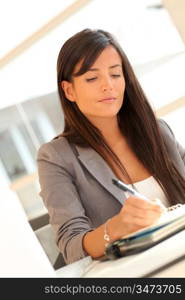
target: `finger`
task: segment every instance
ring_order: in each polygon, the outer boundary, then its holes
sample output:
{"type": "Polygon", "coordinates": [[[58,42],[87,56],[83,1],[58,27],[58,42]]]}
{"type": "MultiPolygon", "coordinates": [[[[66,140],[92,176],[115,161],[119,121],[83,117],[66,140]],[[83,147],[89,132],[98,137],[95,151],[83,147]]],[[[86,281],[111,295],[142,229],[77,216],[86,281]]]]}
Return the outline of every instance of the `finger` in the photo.
{"type": "Polygon", "coordinates": [[[163,213],[166,212],[167,212],[167,207],[165,207],[161,200],[159,198],[155,198],[151,200],[153,202],[159,205],[160,206],[163,213]]]}
{"type": "Polygon", "coordinates": [[[147,227],[153,225],[158,218],[156,219],[157,218],[152,219],[154,218],[149,219],[151,218],[143,218],[126,214],[124,217],[124,222],[122,222],[126,225],[130,225],[134,227],[137,227],[135,226],[142,228],[147,227]]]}
{"type": "Polygon", "coordinates": [[[150,201],[150,200],[148,201],[141,198],[140,198],[133,196],[128,197],[125,201],[125,205],[127,204],[128,206],[128,204],[134,207],[140,208],[143,209],[150,209],[154,210],[161,211],[161,205],[160,205],[155,201],[150,201]]]}
{"type": "Polygon", "coordinates": [[[150,210],[142,210],[136,209],[132,211],[126,208],[126,209],[121,212],[121,216],[123,224],[124,223],[131,223],[143,226],[149,226],[152,224],[153,224],[159,220],[162,214],[162,213],[156,211],[150,210]]]}
{"type": "Polygon", "coordinates": [[[162,212],[160,211],[149,209],[143,209],[136,207],[134,207],[128,204],[123,207],[121,211],[121,212],[123,219],[125,215],[130,215],[134,217],[142,218],[147,219],[150,221],[157,219],[162,215],[162,212]]]}

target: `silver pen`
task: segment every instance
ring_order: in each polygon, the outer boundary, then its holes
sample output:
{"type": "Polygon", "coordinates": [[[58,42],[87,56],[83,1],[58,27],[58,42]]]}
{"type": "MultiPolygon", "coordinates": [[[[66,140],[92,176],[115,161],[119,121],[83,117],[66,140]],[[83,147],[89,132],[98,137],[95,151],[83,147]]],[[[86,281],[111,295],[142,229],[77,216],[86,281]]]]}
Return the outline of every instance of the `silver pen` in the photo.
{"type": "Polygon", "coordinates": [[[117,186],[117,187],[131,195],[133,195],[142,199],[146,200],[147,201],[151,201],[148,198],[136,191],[132,188],[128,186],[128,185],[124,183],[120,180],[114,179],[112,179],[113,184],[117,186]]]}

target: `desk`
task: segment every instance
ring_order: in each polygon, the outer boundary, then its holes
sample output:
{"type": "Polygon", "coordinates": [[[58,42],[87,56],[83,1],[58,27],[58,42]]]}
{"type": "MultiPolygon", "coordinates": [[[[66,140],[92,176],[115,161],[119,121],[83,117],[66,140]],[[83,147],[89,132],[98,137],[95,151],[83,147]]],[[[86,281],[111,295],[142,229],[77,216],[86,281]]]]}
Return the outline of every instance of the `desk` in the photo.
{"type": "Polygon", "coordinates": [[[156,271],[167,265],[178,258],[185,256],[185,230],[184,230],[171,237],[157,245],[147,250],[137,254],[125,257],[115,260],[101,262],[96,260],[92,260],[89,256],[83,259],[70,265],[64,267],[57,272],[57,276],[62,277],[81,277],[88,278],[92,277],[96,278],[103,277],[123,277],[128,278],[134,277],[138,278],[145,277],[159,277],[164,275],[164,277],[185,277],[185,261],[182,262],[182,269],[181,266],[181,261],[172,267],[170,267],[163,271],[156,271]],[[150,276],[151,272],[154,274],[150,276]]]}
{"type": "Polygon", "coordinates": [[[168,277],[185,278],[185,257],[179,260],[181,261],[176,262],[171,265],[166,267],[162,270],[160,270],[154,273],[153,276],[151,273],[151,278],[155,278],[156,277],[158,278],[163,277],[167,278],[168,277]]]}
{"type": "Polygon", "coordinates": [[[1,242],[0,251],[0,277],[56,277],[56,274],[36,236],[28,222],[27,217],[15,193],[9,190],[5,187],[3,192],[3,186],[1,186],[0,216],[0,244],[1,242]]]}

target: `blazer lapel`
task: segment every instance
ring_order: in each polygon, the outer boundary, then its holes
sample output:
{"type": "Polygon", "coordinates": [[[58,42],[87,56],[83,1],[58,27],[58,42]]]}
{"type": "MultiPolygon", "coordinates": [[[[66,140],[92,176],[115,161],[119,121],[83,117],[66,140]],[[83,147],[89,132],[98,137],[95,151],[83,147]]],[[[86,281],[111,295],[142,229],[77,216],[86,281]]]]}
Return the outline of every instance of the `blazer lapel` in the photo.
{"type": "Polygon", "coordinates": [[[107,190],[122,204],[126,198],[125,192],[121,190],[112,183],[112,178],[114,178],[118,179],[111,169],[107,164],[105,161],[94,149],[90,148],[84,148],[79,146],[75,146],[76,149],[78,153],[78,158],[86,168],[96,179],[103,187],[107,190]]]}

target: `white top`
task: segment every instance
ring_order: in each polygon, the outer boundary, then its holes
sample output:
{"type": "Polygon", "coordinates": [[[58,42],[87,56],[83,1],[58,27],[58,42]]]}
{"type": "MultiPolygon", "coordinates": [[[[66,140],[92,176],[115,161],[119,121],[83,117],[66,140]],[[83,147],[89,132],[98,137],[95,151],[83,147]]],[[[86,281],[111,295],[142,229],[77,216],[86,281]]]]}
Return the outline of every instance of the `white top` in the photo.
{"type": "MultiPolygon", "coordinates": [[[[167,207],[169,206],[169,203],[162,189],[158,183],[153,176],[151,176],[141,181],[134,183],[133,185],[135,189],[137,191],[145,196],[150,199],[154,199],[156,198],[160,199],[163,204],[167,207]]],[[[128,185],[131,187],[133,186],[130,184],[128,185]]]]}

